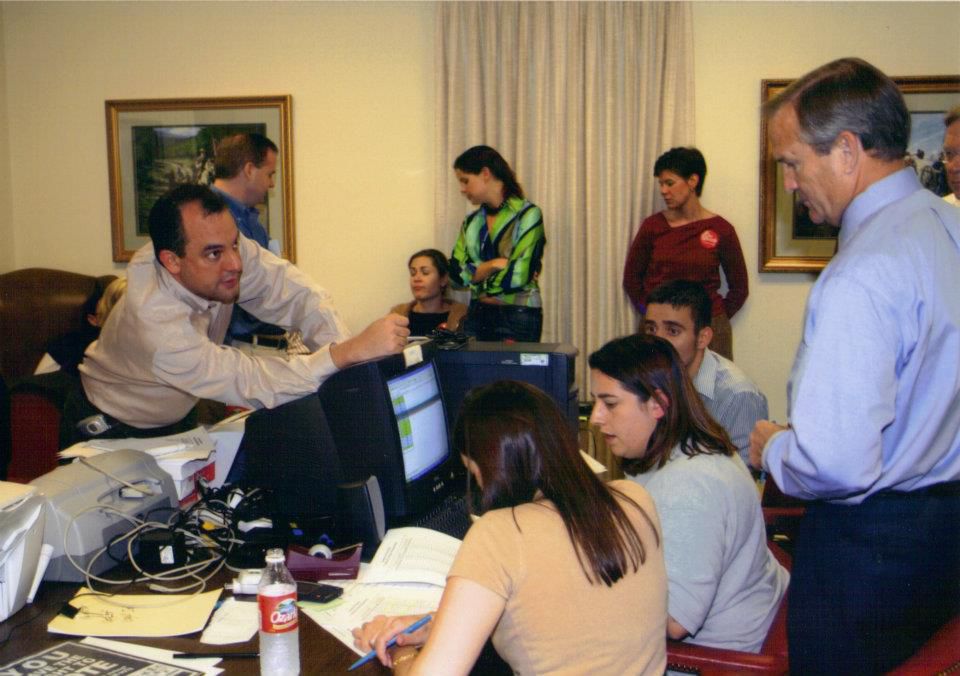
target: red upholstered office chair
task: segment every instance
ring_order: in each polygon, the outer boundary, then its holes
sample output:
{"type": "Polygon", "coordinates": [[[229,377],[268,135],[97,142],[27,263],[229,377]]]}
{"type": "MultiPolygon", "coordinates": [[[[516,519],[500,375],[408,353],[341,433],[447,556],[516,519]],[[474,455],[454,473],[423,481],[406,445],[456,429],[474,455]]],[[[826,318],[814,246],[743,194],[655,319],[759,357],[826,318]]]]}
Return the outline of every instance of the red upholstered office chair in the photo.
{"type": "Polygon", "coordinates": [[[892,671],[887,676],[927,676],[933,674],[951,674],[960,673],[960,614],[945,625],[918,650],[912,657],[892,671]]]}
{"type": "Polygon", "coordinates": [[[24,378],[11,388],[9,402],[9,428],[12,441],[12,451],[7,470],[7,481],[26,483],[57,468],[57,455],[62,409],[68,390],[79,386],[75,376],[58,372],[24,378]]]}
{"type": "Polygon", "coordinates": [[[796,498],[784,494],[772,479],[768,478],[764,484],[761,499],[761,504],[768,537],[781,536],[792,542],[795,541],[796,532],[801,518],[805,511],[805,502],[796,498]]]}
{"type": "MultiPolygon", "coordinates": [[[[700,646],[673,640],[667,640],[667,661],[668,669],[707,676],[731,676],[735,674],[753,674],[774,675],[787,674],[789,670],[786,628],[787,602],[788,591],[781,602],[759,654],[700,646]]],[[[768,547],[780,563],[789,570],[792,562],[790,558],[779,546],[772,542],[768,542],[768,547]]]]}

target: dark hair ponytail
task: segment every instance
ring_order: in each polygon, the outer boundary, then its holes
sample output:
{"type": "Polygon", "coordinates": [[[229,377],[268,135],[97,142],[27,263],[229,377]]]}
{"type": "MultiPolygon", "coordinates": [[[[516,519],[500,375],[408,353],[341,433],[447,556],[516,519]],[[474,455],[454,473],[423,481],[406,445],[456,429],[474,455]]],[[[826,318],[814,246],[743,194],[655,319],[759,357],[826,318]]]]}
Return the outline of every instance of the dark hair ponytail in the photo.
{"type": "Polygon", "coordinates": [[[524,198],[524,192],[516,177],[515,173],[501,155],[493,148],[483,145],[479,145],[470,148],[457,157],[452,167],[462,172],[472,174],[479,174],[483,168],[489,169],[492,175],[501,181],[504,187],[504,200],[513,197],[524,198]]]}
{"type": "Polygon", "coordinates": [[[600,482],[580,457],[575,435],[555,403],[545,393],[527,384],[514,381],[501,381],[471,390],[464,402],[454,430],[454,445],[458,452],[476,463],[483,481],[480,504],[483,511],[516,506],[536,500],[539,493],[553,504],[563,521],[585,575],[591,583],[611,586],[631,569],[635,572],[647,557],[644,543],[616,497],[635,507],[647,522],[660,544],[652,520],[636,502],[600,482]]]}

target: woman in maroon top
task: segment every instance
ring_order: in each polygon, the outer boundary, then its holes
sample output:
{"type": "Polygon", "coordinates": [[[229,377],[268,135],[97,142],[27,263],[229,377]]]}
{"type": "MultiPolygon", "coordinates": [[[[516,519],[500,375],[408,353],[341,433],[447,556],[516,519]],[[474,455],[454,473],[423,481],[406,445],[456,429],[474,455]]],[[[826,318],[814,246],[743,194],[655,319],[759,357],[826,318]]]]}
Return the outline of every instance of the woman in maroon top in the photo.
{"type": "Polygon", "coordinates": [[[742,306],[748,296],[748,278],[742,251],[734,228],[728,221],[704,208],[700,201],[706,170],[705,160],[698,149],[681,147],[671,149],[657,159],[654,170],[666,208],[644,220],[629,250],[624,271],[623,286],[635,308],[642,315],[645,310],[646,298],[653,289],[664,282],[680,279],[700,282],[710,295],[713,306],[713,338],[709,348],[732,360],[732,334],[729,320],[742,306]],[[721,267],[727,280],[728,291],[725,297],[719,294],[721,267]]]}

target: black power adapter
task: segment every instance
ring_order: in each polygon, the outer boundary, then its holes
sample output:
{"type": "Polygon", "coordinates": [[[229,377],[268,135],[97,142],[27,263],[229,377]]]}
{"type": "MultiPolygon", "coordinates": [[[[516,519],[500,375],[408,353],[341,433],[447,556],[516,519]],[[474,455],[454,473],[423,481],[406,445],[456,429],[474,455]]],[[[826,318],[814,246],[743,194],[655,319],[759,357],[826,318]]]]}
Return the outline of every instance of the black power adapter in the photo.
{"type": "Polygon", "coordinates": [[[144,570],[148,572],[162,571],[185,565],[187,561],[187,557],[184,534],[167,530],[153,530],[142,533],[138,539],[139,551],[137,558],[137,564],[144,570]]]}

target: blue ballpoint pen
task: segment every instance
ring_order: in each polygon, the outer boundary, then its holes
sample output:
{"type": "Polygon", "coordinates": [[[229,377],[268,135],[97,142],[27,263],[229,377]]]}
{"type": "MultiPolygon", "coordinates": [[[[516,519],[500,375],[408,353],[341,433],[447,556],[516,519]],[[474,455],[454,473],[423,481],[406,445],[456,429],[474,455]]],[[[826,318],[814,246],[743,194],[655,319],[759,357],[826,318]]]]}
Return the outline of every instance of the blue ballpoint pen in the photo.
{"type": "MultiPolygon", "coordinates": [[[[395,646],[397,641],[397,637],[401,634],[410,634],[418,630],[432,619],[432,616],[428,614],[419,620],[415,622],[387,642],[386,648],[391,648],[395,646]]],[[[372,650],[351,665],[347,670],[353,670],[367,663],[376,657],[376,651],[372,650]]]]}

